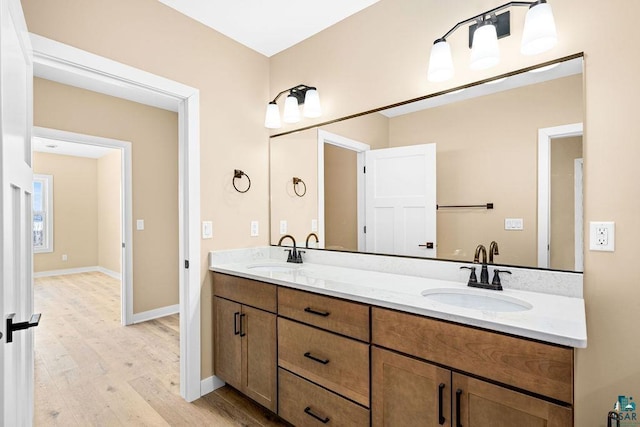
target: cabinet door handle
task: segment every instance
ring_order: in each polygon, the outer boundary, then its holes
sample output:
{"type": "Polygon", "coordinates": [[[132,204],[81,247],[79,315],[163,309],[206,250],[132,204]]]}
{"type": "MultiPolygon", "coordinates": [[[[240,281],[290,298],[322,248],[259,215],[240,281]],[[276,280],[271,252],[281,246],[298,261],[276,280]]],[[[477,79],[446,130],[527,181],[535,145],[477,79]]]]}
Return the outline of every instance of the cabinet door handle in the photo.
{"type": "Polygon", "coordinates": [[[443,393],[445,388],[445,384],[440,382],[439,387],[439,393],[438,420],[440,425],[444,425],[446,420],[443,413],[443,393]]]}
{"type": "Polygon", "coordinates": [[[325,317],[329,316],[330,314],[330,312],[325,311],[321,311],[315,310],[310,307],[306,307],[304,310],[305,312],[320,316],[325,317]]]}
{"type": "Polygon", "coordinates": [[[457,389],[456,392],[456,427],[463,427],[462,423],[461,422],[461,396],[463,392],[461,389],[457,389]]]}
{"type": "Polygon", "coordinates": [[[317,362],[325,365],[329,363],[329,359],[321,359],[317,357],[312,355],[310,352],[306,352],[304,355],[304,357],[308,358],[317,362]]]}
{"type": "Polygon", "coordinates": [[[247,317],[245,313],[242,314],[240,314],[240,337],[243,337],[247,334],[242,330],[244,329],[243,324],[243,318],[247,317]]]}
{"type": "Polygon", "coordinates": [[[239,335],[240,333],[239,329],[238,328],[238,320],[240,313],[241,312],[235,312],[234,315],[234,335],[239,335]]]}
{"type": "Polygon", "coordinates": [[[314,414],[311,408],[312,407],[306,407],[304,410],[305,413],[319,421],[325,424],[329,422],[331,418],[327,417],[323,418],[321,416],[314,414]]]}

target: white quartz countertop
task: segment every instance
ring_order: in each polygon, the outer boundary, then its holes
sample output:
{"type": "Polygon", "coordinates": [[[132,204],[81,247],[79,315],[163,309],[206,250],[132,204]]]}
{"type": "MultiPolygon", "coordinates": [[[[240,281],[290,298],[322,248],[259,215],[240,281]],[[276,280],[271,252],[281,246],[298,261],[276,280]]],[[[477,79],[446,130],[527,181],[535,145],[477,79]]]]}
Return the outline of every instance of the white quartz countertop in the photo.
{"type": "Polygon", "coordinates": [[[587,345],[585,307],[583,298],[556,295],[548,293],[508,289],[501,291],[468,288],[465,283],[452,281],[313,263],[295,264],[272,260],[254,260],[245,262],[211,263],[209,270],[288,287],[346,299],[463,324],[572,347],[583,348],[587,345]],[[521,311],[493,311],[476,308],[467,308],[442,302],[423,296],[424,291],[440,293],[470,292],[474,294],[521,302],[532,308],[521,311]]]}

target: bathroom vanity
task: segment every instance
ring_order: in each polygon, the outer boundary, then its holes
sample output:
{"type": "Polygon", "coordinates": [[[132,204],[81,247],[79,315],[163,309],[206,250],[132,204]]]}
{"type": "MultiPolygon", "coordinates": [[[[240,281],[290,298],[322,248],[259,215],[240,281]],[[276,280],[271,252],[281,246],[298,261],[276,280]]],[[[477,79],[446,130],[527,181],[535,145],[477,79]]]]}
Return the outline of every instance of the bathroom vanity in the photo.
{"type": "Polygon", "coordinates": [[[467,426],[471,425],[514,426],[573,426],[574,347],[586,347],[586,327],[581,274],[512,268],[512,275],[503,281],[505,291],[468,290],[461,263],[356,254],[339,254],[326,251],[307,251],[305,264],[294,265],[282,262],[282,248],[274,247],[210,253],[210,268],[213,272],[214,346],[214,374],[294,425],[386,425],[467,426]],[[485,304],[483,308],[472,308],[474,304],[485,304]]]}

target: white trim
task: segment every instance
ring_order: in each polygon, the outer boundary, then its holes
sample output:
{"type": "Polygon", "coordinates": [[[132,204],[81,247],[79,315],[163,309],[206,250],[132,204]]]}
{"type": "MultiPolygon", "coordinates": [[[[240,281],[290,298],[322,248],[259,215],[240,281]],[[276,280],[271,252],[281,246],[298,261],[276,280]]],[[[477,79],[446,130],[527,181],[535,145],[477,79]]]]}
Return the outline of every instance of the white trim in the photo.
{"type": "Polygon", "coordinates": [[[97,266],[97,271],[104,274],[117,280],[121,280],[122,278],[122,274],[112,270],[104,268],[105,267],[97,266]]]}
{"type": "Polygon", "coordinates": [[[583,213],[584,209],[583,200],[583,158],[574,159],[574,237],[575,259],[575,263],[574,267],[576,271],[584,271],[584,227],[583,213]]]}
{"type": "Polygon", "coordinates": [[[223,387],[226,383],[214,375],[210,377],[206,378],[201,381],[201,395],[203,396],[207,394],[212,392],[217,389],[223,387]]]}
{"type": "Polygon", "coordinates": [[[583,134],[583,123],[575,123],[573,124],[563,125],[554,127],[542,128],[538,130],[538,223],[538,243],[537,247],[538,259],[538,267],[543,268],[549,268],[550,223],[550,146],[552,138],[560,138],[565,137],[578,136],[583,134]]]}
{"type": "Polygon", "coordinates": [[[199,227],[200,218],[199,117],[199,90],[130,66],[36,35],[31,34],[34,58],[34,74],[39,77],[131,100],[145,104],[178,112],[179,129],[180,207],[180,260],[179,290],[180,310],[180,394],[188,401],[193,401],[200,397],[200,362],[201,356],[200,327],[200,291],[201,257],[199,227]],[[190,268],[186,269],[183,264],[185,259],[189,260],[190,268]]]}
{"type": "Polygon", "coordinates": [[[167,306],[138,313],[133,314],[133,323],[135,324],[167,316],[177,314],[179,313],[180,304],[174,304],[176,305],[167,306]]]}
{"type": "Polygon", "coordinates": [[[33,277],[35,278],[68,275],[85,273],[94,272],[98,272],[98,266],[91,266],[89,267],[82,267],[66,269],[51,270],[38,272],[34,272],[33,277]]]}
{"type": "Polygon", "coordinates": [[[324,165],[324,144],[326,143],[357,152],[357,217],[358,239],[358,251],[364,251],[365,245],[365,236],[364,232],[365,218],[365,201],[364,152],[370,150],[370,145],[336,134],[318,128],[317,142],[318,157],[318,224],[319,248],[325,248],[325,228],[324,165]]]}

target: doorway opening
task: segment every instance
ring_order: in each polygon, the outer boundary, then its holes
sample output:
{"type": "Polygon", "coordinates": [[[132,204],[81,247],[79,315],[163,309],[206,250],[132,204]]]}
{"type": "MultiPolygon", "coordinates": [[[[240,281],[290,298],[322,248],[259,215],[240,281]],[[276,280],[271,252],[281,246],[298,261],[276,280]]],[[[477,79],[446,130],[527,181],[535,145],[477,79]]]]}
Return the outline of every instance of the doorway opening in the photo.
{"type": "MultiPolygon", "coordinates": [[[[95,234],[96,242],[92,242],[86,235],[77,240],[85,246],[74,249],[79,253],[89,253],[93,250],[96,256],[95,266],[86,265],[82,268],[62,269],[46,267],[47,275],[97,270],[120,280],[121,325],[134,324],[133,305],[132,202],[132,183],[131,146],[130,142],[39,127],[33,127],[33,141],[34,151],[48,157],[48,161],[56,162],[61,173],[70,173],[69,179],[86,186],[91,179],[91,170],[85,178],[78,175],[79,159],[72,163],[67,159],[61,162],[62,158],[95,159],[95,186],[97,190],[94,195],[96,204],[95,233],[88,229],[88,236],[95,234]],[[77,168],[73,171],[68,172],[68,168],[77,168]],[[89,247],[94,243],[96,248],[89,247]]],[[[64,237],[75,235],[79,232],[75,224],[92,222],[78,215],[78,218],[58,218],[58,231],[64,233],[64,237]]],[[[62,263],[68,262],[68,255],[54,250],[49,258],[54,258],[54,263],[45,265],[65,265],[56,262],[59,256],[62,263]]],[[[72,211],[74,207],[65,207],[66,212],[72,211]]],[[[70,194],[63,199],[72,199],[74,195],[70,194]]],[[[36,271],[35,277],[44,275],[36,271]]],[[[59,188],[67,192],[75,190],[59,188]]],[[[64,253],[68,247],[61,247],[64,253]]]]}

